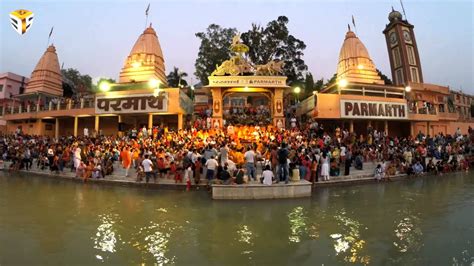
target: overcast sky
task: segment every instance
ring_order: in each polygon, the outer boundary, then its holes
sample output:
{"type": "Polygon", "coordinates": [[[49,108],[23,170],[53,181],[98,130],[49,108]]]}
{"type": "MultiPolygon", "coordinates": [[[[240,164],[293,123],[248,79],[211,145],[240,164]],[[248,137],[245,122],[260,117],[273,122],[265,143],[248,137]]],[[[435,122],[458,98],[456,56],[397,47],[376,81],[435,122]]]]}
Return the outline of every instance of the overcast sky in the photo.
{"type": "MultiPolygon", "coordinates": [[[[151,1],[149,20],[157,31],[164,55],[167,73],[175,66],[192,75],[193,71],[200,41],[195,37],[195,33],[206,29],[209,24],[215,23],[225,27],[234,27],[243,32],[248,30],[253,22],[263,25],[281,15],[288,16],[290,33],[307,44],[304,59],[315,78],[330,78],[336,71],[338,56],[351,16],[355,17],[358,35],[367,48],[375,64],[386,76],[391,76],[385,40],[382,32],[388,21],[387,17],[392,7],[401,11],[400,0],[382,1],[339,1],[281,0],[277,1],[261,0],[227,0],[123,1],[81,1],[77,0],[47,1],[32,0],[28,1],[0,0],[0,72],[13,72],[28,77],[45,49],[50,28],[54,26],[52,41],[56,46],[60,63],[64,63],[64,68],[76,68],[82,73],[90,75],[94,78],[109,77],[117,79],[124,61],[136,40],[145,28],[145,9],[151,1]],[[9,12],[21,8],[31,10],[35,15],[35,20],[30,31],[21,36],[14,31],[9,22],[9,12]]],[[[473,1],[446,1],[404,0],[404,6],[409,22],[415,25],[415,32],[421,58],[422,69],[425,82],[448,86],[474,94],[473,64],[474,60],[473,1]]]]}

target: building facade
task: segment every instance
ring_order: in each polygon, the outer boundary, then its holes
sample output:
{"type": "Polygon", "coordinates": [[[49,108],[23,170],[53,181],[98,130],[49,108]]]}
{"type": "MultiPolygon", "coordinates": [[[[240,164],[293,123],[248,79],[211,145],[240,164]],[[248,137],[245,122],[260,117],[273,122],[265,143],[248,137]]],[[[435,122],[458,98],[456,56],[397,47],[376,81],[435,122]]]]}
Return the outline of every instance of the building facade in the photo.
{"type": "Polygon", "coordinates": [[[473,127],[474,121],[472,114],[472,96],[452,91],[446,86],[424,83],[420,58],[414,32],[414,26],[404,19],[401,13],[392,9],[388,16],[389,22],[384,30],[390,62],[393,84],[388,85],[380,78],[365,46],[350,29],[346,34],[339,56],[336,81],[325,88],[319,93],[303,101],[297,113],[301,115],[307,115],[321,121],[331,128],[340,127],[349,128],[352,133],[365,134],[368,128],[384,131],[391,136],[406,136],[421,133],[432,136],[439,133],[452,134],[459,128],[463,133],[467,133],[469,126],[473,127]]]}
{"type": "Polygon", "coordinates": [[[28,78],[23,76],[8,72],[0,74],[0,131],[2,132],[6,130],[6,121],[4,118],[5,109],[14,104],[15,104],[15,96],[17,96],[24,93],[25,87],[29,80],[28,78]]]}
{"type": "Polygon", "coordinates": [[[101,91],[88,98],[84,97],[77,101],[62,97],[62,79],[56,49],[53,45],[49,46],[37,64],[26,87],[25,93],[15,98],[15,103],[5,108],[6,131],[10,133],[20,129],[24,134],[43,135],[54,137],[69,135],[79,136],[86,132],[93,134],[113,135],[120,134],[134,128],[138,129],[144,127],[150,129],[154,126],[161,125],[179,130],[183,127],[185,115],[193,113],[192,100],[180,89],[167,87],[163,54],[155,31],[150,24],[138,38],[126,60],[120,73],[119,82],[114,84],[104,83],[99,85],[101,91]]]}

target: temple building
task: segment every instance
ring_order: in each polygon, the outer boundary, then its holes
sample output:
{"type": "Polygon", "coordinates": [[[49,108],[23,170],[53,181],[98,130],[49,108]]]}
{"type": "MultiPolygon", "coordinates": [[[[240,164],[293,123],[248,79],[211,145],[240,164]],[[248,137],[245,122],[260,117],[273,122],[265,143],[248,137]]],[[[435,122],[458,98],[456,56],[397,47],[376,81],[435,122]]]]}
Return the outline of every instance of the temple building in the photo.
{"type": "Polygon", "coordinates": [[[46,135],[54,137],[69,135],[82,135],[85,131],[94,134],[114,135],[135,128],[139,129],[144,126],[148,128],[159,125],[179,129],[183,127],[185,115],[192,114],[192,100],[178,88],[168,88],[165,73],[164,58],[156,32],[150,24],[139,37],[126,59],[119,77],[119,82],[115,84],[103,83],[99,84],[100,91],[88,98],[84,97],[76,100],[68,98],[63,98],[62,80],[58,57],[54,45],[49,46],[37,64],[26,86],[25,93],[17,96],[13,103],[3,108],[7,132],[13,132],[19,128],[23,132],[29,134],[46,135]]]}
{"type": "MultiPolygon", "coordinates": [[[[50,45],[37,63],[29,79],[8,75],[6,79],[15,80],[19,90],[3,96],[1,111],[4,126],[0,122],[0,129],[12,133],[20,128],[23,133],[56,137],[67,135],[79,136],[84,133],[110,135],[122,134],[134,128],[151,128],[158,125],[174,129],[182,129],[186,121],[192,120],[193,113],[206,118],[202,120],[209,127],[226,127],[230,125],[250,125],[282,127],[288,126],[288,119],[295,119],[286,103],[296,91],[287,84],[287,77],[283,75],[284,61],[272,60],[261,65],[252,63],[246,54],[250,48],[242,42],[239,35],[234,36],[230,47],[231,57],[218,65],[209,77],[207,85],[197,89],[191,88],[192,100],[181,88],[168,88],[163,52],[155,29],[150,24],[138,38],[125,59],[117,83],[102,82],[99,86],[100,90],[86,97],[63,98],[63,83],[56,46],[50,45]]],[[[397,11],[392,9],[388,17],[389,21],[384,30],[391,69],[392,81],[382,78],[366,47],[354,32],[349,28],[344,37],[336,65],[336,77],[335,81],[297,104],[296,115],[321,122],[329,132],[337,127],[346,128],[358,134],[366,134],[368,128],[385,132],[391,136],[413,136],[420,132],[429,135],[454,133],[458,127],[464,133],[473,122],[473,96],[451,91],[449,87],[425,83],[413,25],[397,11]]],[[[0,90],[11,83],[2,86],[2,77],[0,74],[0,90]]]]}
{"type": "Polygon", "coordinates": [[[369,127],[373,129],[386,132],[389,136],[406,136],[421,133],[432,136],[439,133],[452,134],[459,128],[463,132],[467,132],[468,127],[473,125],[474,120],[472,115],[468,114],[469,100],[462,103],[456,100],[456,108],[452,98],[468,99],[473,97],[467,97],[452,96],[449,87],[424,83],[419,54],[414,32],[414,26],[404,19],[400,12],[392,9],[388,16],[389,22],[384,30],[392,73],[393,84],[385,84],[377,72],[376,67],[363,43],[350,28],[346,35],[339,56],[336,81],[302,102],[296,114],[316,119],[325,125],[327,129],[342,127],[359,134],[366,134],[369,127]]]}

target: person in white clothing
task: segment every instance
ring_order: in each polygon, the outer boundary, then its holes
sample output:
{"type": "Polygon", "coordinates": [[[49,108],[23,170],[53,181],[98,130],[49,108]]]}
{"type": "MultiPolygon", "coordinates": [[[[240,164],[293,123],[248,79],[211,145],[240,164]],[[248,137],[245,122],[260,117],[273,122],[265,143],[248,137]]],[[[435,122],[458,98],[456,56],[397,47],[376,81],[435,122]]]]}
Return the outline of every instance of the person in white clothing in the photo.
{"type": "Polygon", "coordinates": [[[75,170],[76,169],[79,167],[81,160],[81,149],[78,147],[76,147],[73,154],[74,166],[75,170]]]}
{"type": "Polygon", "coordinates": [[[274,176],[272,170],[271,172],[270,167],[268,164],[265,168],[265,169],[262,174],[263,178],[263,182],[261,182],[265,185],[272,185],[274,176]]]}
{"type": "Polygon", "coordinates": [[[154,177],[153,172],[153,164],[151,160],[149,158],[149,154],[145,155],[145,159],[142,161],[142,165],[145,173],[146,183],[148,183],[151,176],[153,176],[154,178],[155,183],[156,181],[155,175],[154,177]]]}
{"type": "Polygon", "coordinates": [[[84,130],[84,136],[87,137],[89,136],[89,131],[87,127],[85,127],[84,130]]]}
{"type": "Polygon", "coordinates": [[[210,159],[206,161],[205,165],[207,169],[206,174],[206,178],[208,179],[209,185],[214,177],[215,173],[215,172],[217,168],[219,165],[217,161],[217,160],[214,159],[214,155],[213,157],[212,155],[210,159]]]}

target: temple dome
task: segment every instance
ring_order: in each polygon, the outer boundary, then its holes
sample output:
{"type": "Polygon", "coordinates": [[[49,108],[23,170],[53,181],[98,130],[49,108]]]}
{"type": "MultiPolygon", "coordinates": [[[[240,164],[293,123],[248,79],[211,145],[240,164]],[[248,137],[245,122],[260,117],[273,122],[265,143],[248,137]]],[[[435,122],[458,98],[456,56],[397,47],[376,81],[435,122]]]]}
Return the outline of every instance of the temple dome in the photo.
{"type": "Polygon", "coordinates": [[[62,82],[62,78],[59,63],[58,57],[54,45],[50,45],[40,59],[32,73],[29,81],[27,85],[25,90],[25,94],[36,93],[43,93],[56,96],[63,96],[62,82]]]}
{"type": "Polygon", "coordinates": [[[401,21],[403,17],[402,18],[402,14],[398,11],[394,10],[392,6],[392,10],[389,14],[388,18],[390,22],[397,21],[395,20],[401,21]]]}
{"type": "Polygon", "coordinates": [[[121,83],[149,81],[151,79],[156,79],[160,80],[162,84],[167,84],[163,54],[161,48],[156,32],[150,24],[138,38],[125,62],[120,74],[119,82],[121,83]]]}
{"type": "Polygon", "coordinates": [[[344,42],[340,50],[337,73],[337,80],[345,79],[349,82],[384,84],[377,72],[374,64],[370,57],[366,48],[356,35],[355,33],[349,30],[346,34],[344,42]]]}

